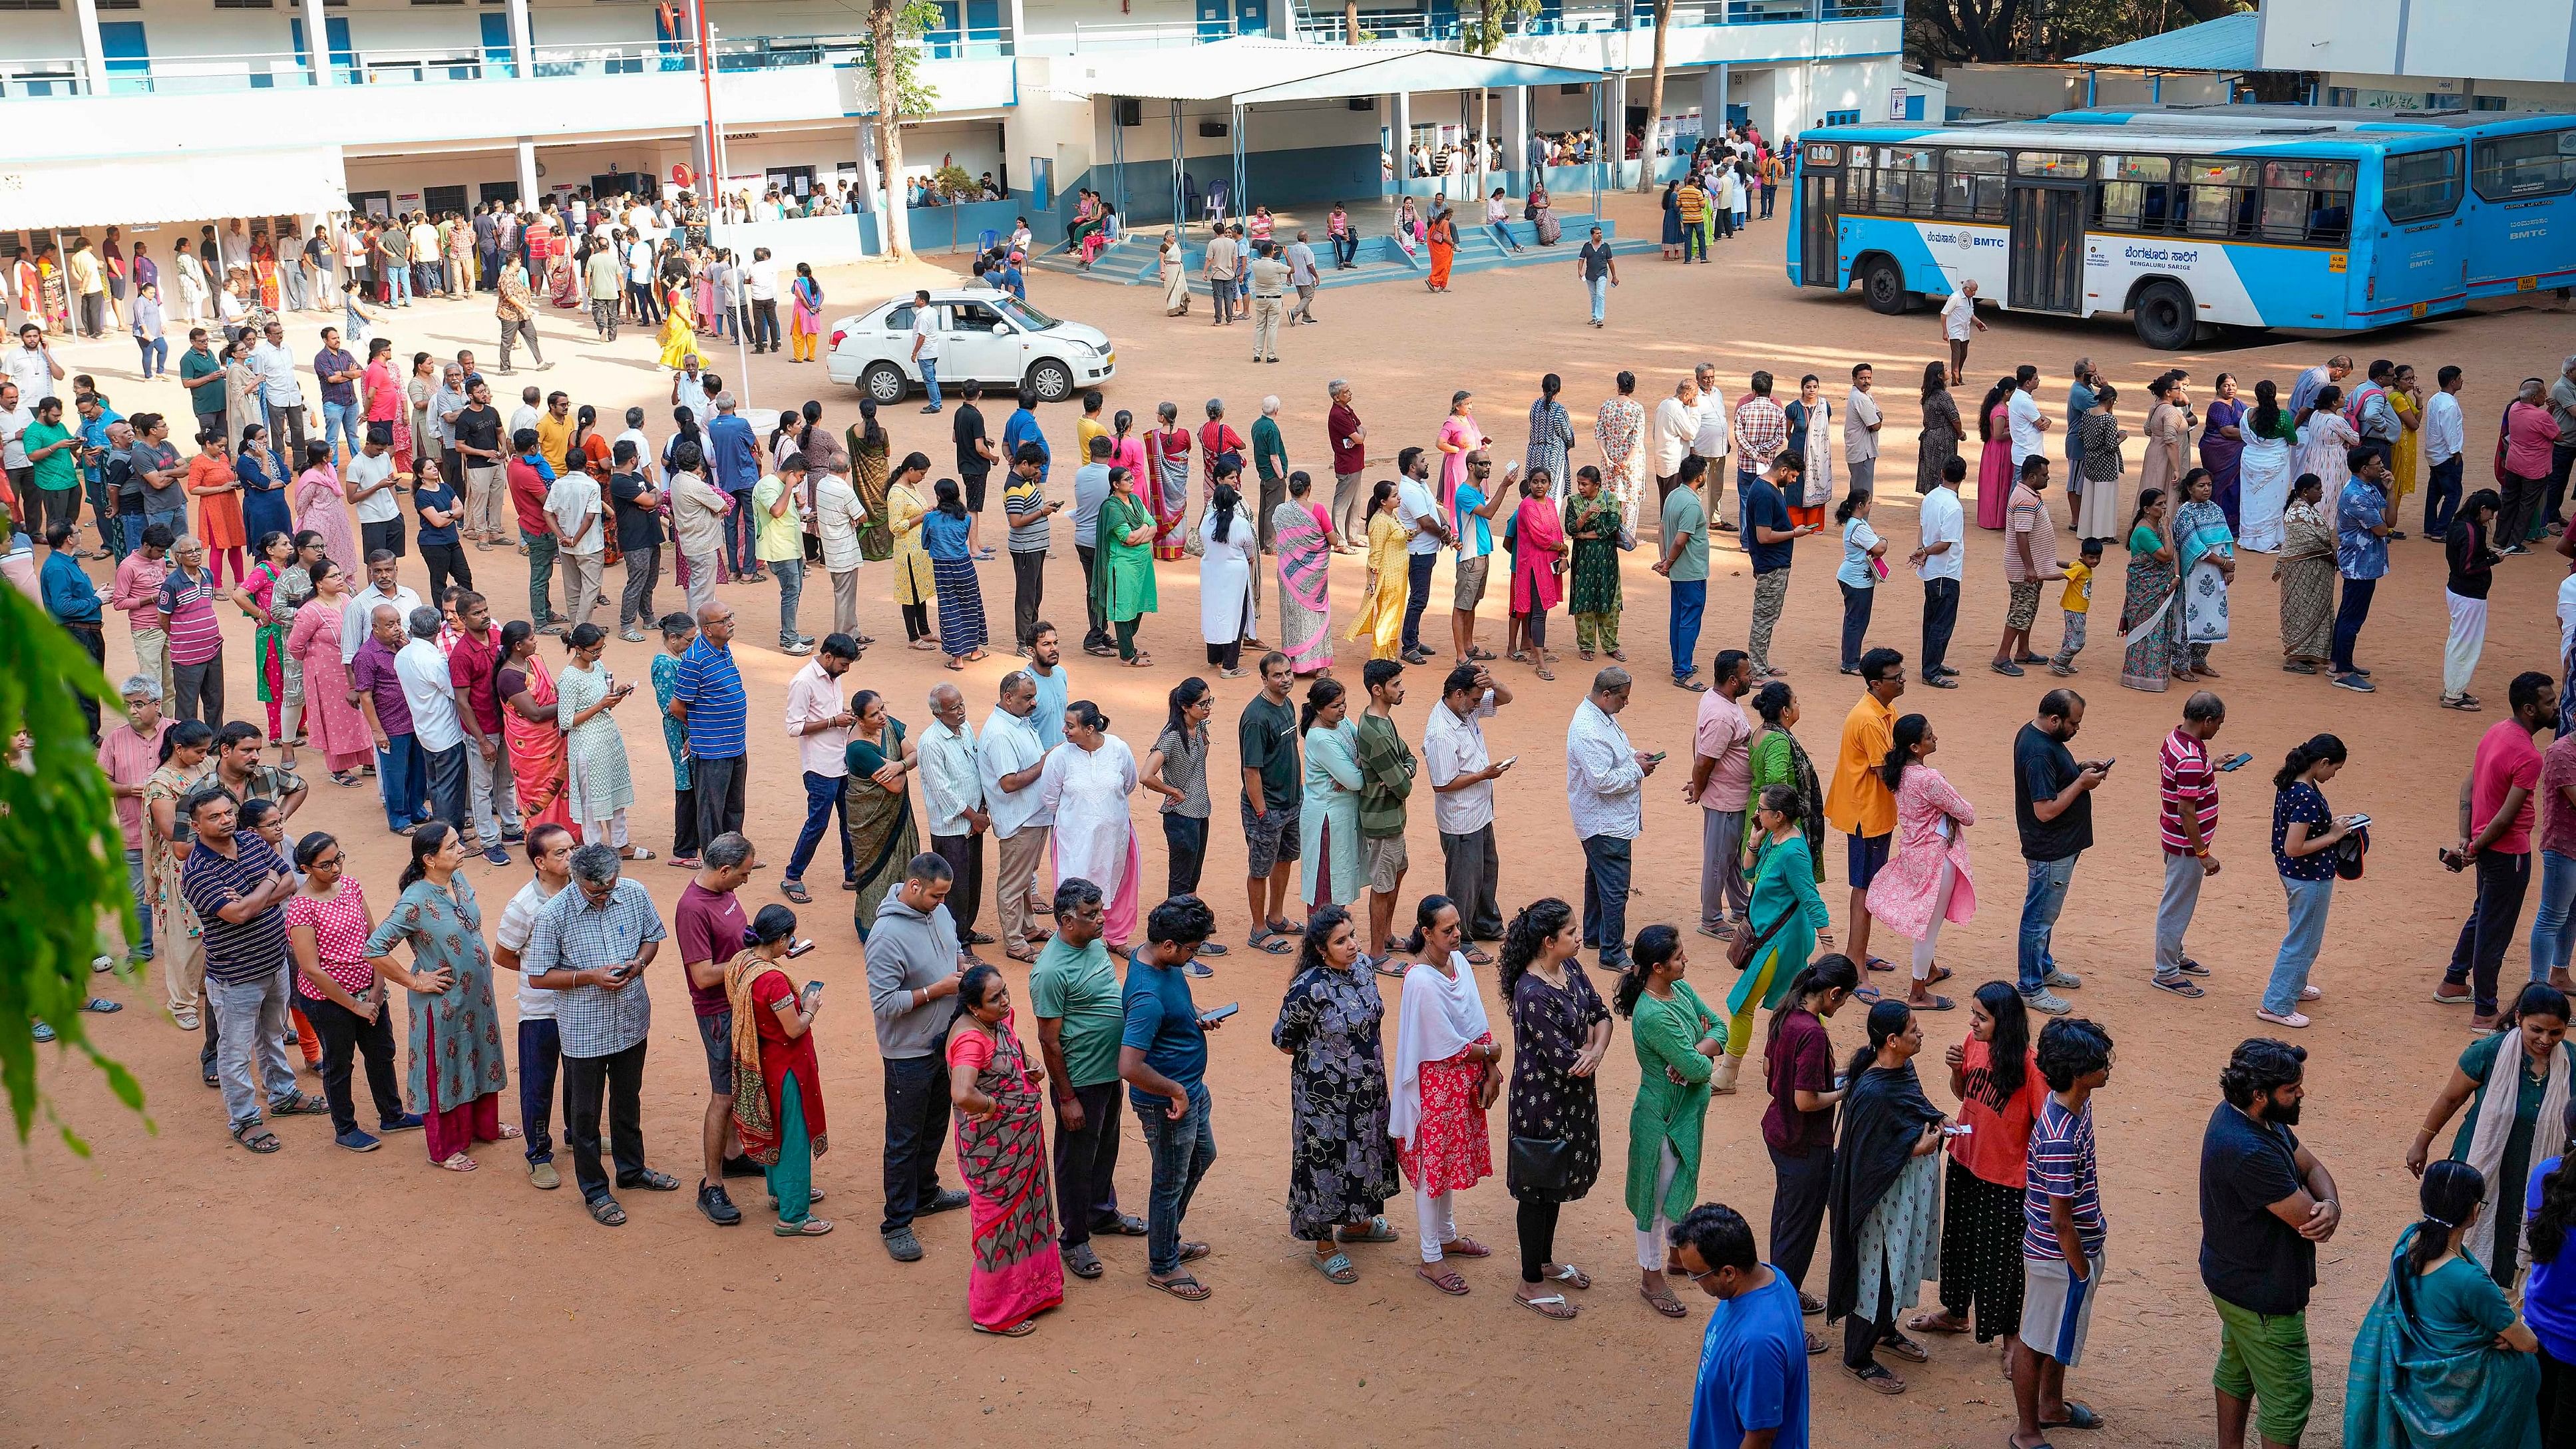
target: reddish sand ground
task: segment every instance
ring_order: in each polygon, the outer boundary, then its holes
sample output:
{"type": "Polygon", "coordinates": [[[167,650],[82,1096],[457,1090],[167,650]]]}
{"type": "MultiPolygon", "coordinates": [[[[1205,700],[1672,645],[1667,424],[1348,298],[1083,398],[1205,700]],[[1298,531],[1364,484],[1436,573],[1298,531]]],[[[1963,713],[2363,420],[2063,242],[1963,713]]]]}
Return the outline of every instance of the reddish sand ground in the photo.
{"type": "MultiPolygon", "coordinates": [[[[1512,1208],[1499,1180],[1461,1195],[1459,1226],[1501,1250],[1450,1300],[1412,1278],[1410,1202],[1390,1205],[1406,1243],[1358,1250],[1360,1284],[1336,1288],[1302,1267],[1283,1218],[1288,1081],[1265,1036],[1289,964],[1235,951],[1197,995],[1246,1008],[1212,1044],[1219,1158],[1189,1221],[1214,1299],[1191,1307],[1145,1288],[1141,1243],[1108,1243],[1109,1271],[1017,1344],[970,1336],[963,1311],[965,1215],[927,1221],[923,1263],[894,1266],[876,1243],[879,1096],[858,951],[825,868],[810,919],[830,1005],[818,1025],[838,1148],[817,1166],[842,1231],[812,1244],[708,1227],[683,1195],[627,1194],[624,1230],[594,1227],[574,1191],[531,1193],[514,1147],[484,1148],[479,1175],[436,1174],[410,1136],[367,1158],[335,1152],[319,1120],[283,1123],[284,1152],[260,1159],[234,1147],[153,982],[101,984],[136,1010],[90,1023],[147,1087],[151,1128],[117,1108],[85,1065],[49,1058],[50,1109],[96,1145],[86,1164],[41,1134],[0,1181],[17,1370],[0,1422],[18,1443],[531,1443],[597,1437],[637,1443],[1030,1440],[1101,1444],[1194,1430],[1237,1442],[1674,1442],[1682,1433],[1705,1304],[1670,1324],[1637,1301],[1620,1183],[1635,1062],[1622,1033],[1603,1069],[1604,1181],[1566,1214],[1558,1252],[1596,1275],[1578,1322],[1555,1325],[1510,1305],[1512,1208]]],[[[2334,1437],[2349,1340],[2415,1197],[2398,1155],[2466,1029],[2426,999],[2470,894],[2431,857],[2454,834],[2455,786],[2516,669],[2554,667],[2553,558],[2503,568],[2475,717],[2435,709],[2444,621],[2438,551],[2403,541],[2362,647],[2383,688],[2366,699],[2276,669],[2274,593],[2259,562],[2245,569],[2220,667],[2232,713],[2219,743],[2257,756],[2226,784],[2218,857],[2190,944],[2214,972],[2207,1000],[2184,1004],[2147,989],[2157,876],[2152,756],[2184,700],[2118,688],[2119,556],[2105,570],[2083,668],[2085,753],[2119,756],[2058,940],[2059,959],[2088,978],[2075,1003],[2118,1037],[2118,1071],[2097,1101],[2111,1276],[2074,1390],[2107,1416],[2106,1444],[2205,1442],[2215,1324],[2196,1276],[2195,1151],[2226,1051],[2245,1034],[2282,925],[2283,899],[2264,849],[2269,772],[2293,740],[2333,727],[2353,751],[2332,801],[2380,822],[2368,882],[2343,889],[2322,963],[2305,1138],[2339,1175],[2347,1225],[2320,1256],[2315,1442],[2334,1437]]],[[[1559,371],[1589,460],[1591,411],[1626,367],[1650,404],[1686,366],[1713,359],[1732,393],[1754,367],[1840,376],[1854,359],[1877,361],[1889,422],[1880,526],[1901,554],[1912,542],[1913,380],[1941,345],[1930,313],[1895,319],[1783,282],[1779,222],[1759,224],[1701,272],[1625,257],[1609,330],[1588,330],[1572,264],[1464,276],[1445,298],[1391,285],[1323,294],[1321,327],[1288,332],[1278,367],[1250,367],[1248,335],[1161,317],[1158,292],[1037,277],[1041,305],[1106,326],[1122,353],[1112,409],[1226,397],[1239,428],[1277,391],[1294,462],[1323,474],[1324,380],[1348,376],[1371,431],[1372,474],[1433,432],[1452,388],[1472,387],[1503,457],[1517,457],[1539,374],[1559,371]]],[[[2072,358],[2089,353],[2131,399],[2166,365],[2281,379],[2337,348],[2471,369],[2468,451],[2482,482],[2503,389],[2564,353],[2564,321],[2545,308],[2466,318],[2347,344],[2237,337],[2180,357],[2144,352],[2120,325],[2005,319],[1976,341],[1972,380],[2034,360],[2054,415],[2072,358]]],[[[1913,692],[1944,740],[1938,763],[1982,814],[1972,838],[1981,909],[1944,938],[1956,994],[2009,970],[2020,877],[2009,823],[2008,737],[2049,682],[1984,672],[2004,600],[1995,535],[1972,530],[1955,693],[1913,692]]],[[[1504,906],[1581,889],[1559,782],[1562,729],[1586,682],[1561,619],[1558,681],[1506,673],[1518,697],[1489,730],[1526,763],[1505,781],[1504,906]]],[[[1991,1351],[1939,1339],[1906,1397],[1886,1403],[1814,1360],[1818,1443],[1992,1446],[2010,1427],[2009,1392],[1991,1351]]],[[[771,864],[746,901],[771,901],[803,795],[776,719],[794,662],[769,650],[771,589],[739,587],[740,652],[755,700],[750,820],[771,864]]],[[[1839,613],[1829,543],[1804,544],[1775,656],[1809,694],[1800,736],[1825,760],[1855,690],[1831,668],[1839,613]]],[[[1166,569],[1149,673],[1074,657],[1075,686],[1141,748],[1174,681],[1199,669],[1193,569],[1166,569]]],[[[643,1110],[653,1164],[693,1180],[704,1083],[676,969],[663,971],[643,1110]]],[[[1664,588],[1641,553],[1626,565],[1635,740],[1687,758],[1692,697],[1662,687],[1664,588]]],[[[1676,762],[1652,783],[1631,928],[1695,909],[1698,825],[1676,762]]],[[[644,340],[600,348],[548,313],[549,375],[606,414],[661,398],[644,340]]],[[[1753,1091],[1714,1103],[1700,1191],[1767,1225],[1770,1180],[1753,1091]]],[[[402,857],[369,795],[321,784],[297,825],[345,831],[360,878],[384,902],[402,857]]],[[[639,841],[668,845],[667,761],[648,717],[629,715],[639,841]]],[[[882,643],[853,674],[918,726],[937,660],[882,643]]],[[[139,383],[121,339],[67,348],[125,407],[178,405],[175,382],[139,383]]],[[[764,405],[819,394],[835,430],[854,420],[856,399],[808,368],[762,358],[753,390],[764,405]]],[[[1742,642],[1751,585],[1732,545],[1718,556],[1702,652],[1742,642]]],[[[471,304],[414,311],[399,345],[490,349],[489,311],[471,304]]],[[[1216,829],[1205,884],[1232,941],[1244,927],[1238,832],[1216,829]]],[[[1901,571],[1878,610],[1876,640],[1916,652],[1919,596],[1901,571]]],[[[471,560],[504,617],[522,613],[522,561],[500,552],[471,560]]],[[[903,406],[885,415],[897,446],[945,458],[947,433],[903,406]]],[[[1927,1088],[1948,1104],[1938,1052],[1965,1032],[1964,1010],[1929,1023],[1927,1088]]],[[[830,278],[837,301],[892,294],[910,278],[856,269],[830,278]]],[[[1435,836],[1417,809],[1408,899],[1437,882],[1435,836]]],[[[1048,572],[1054,617],[1078,616],[1076,563],[1060,546],[1048,572]]],[[[881,570],[862,582],[869,628],[900,640],[881,570]]],[[[1010,659],[1000,653],[963,677],[979,722],[1010,659]]],[[[1363,579],[1355,558],[1335,568],[1336,629],[1347,629],[1363,579]]],[[[1141,1210],[1147,1157],[1130,1126],[1119,1185],[1141,1210]]],[[[472,869],[489,920],[523,872],[472,869]]],[[[1730,984],[1715,944],[1690,936],[1703,991],[1730,984]]],[[[988,614],[1007,627],[1010,573],[984,570],[988,614]]],[[[658,863],[637,868],[667,912],[683,878],[658,863]]],[[[232,690],[248,713],[247,636],[234,620],[232,690]]],[[[1417,740],[1433,674],[1416,670],[1404,728],[1417,740]]],[[[611,644],[612,666],[640,678],[649,646],[611,644]]],[[[1072,410],[1045,415],[1059,458],[1070,457],[1072,410]]],[[[1652,210],[1619,198],[1622,225],[1651,235],[1652,210]]],[[[1251,690],[1220,687],[1220,734],[1251,690]]],[[[1850,1012],[1834,1029],[1843,1051],[1862,1036],[1850,1012]]],[[[2059,636],[2052,588],[2037,638],[2059,636]]],[[[1841,866],[1826,890],[1842,925],[1841,866]]]]}

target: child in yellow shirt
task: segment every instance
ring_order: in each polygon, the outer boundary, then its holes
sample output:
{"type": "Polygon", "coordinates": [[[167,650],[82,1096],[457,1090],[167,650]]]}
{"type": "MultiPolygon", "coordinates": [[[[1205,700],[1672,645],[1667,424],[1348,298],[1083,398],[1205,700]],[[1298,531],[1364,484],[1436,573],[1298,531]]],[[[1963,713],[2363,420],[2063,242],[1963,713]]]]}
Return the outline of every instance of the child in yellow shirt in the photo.
{"type": "Polygon", "coordinates": [[[2064,624],[2064,635],[2060,649],[2050,662],[2051,673],[2070,677],[2078,672],[2072,662],[2085,645],[2094,571],[2101,561],[2104,547],[2099,539],[2086,539],[2082,544],[2080,561],[2064,567],[2066,583],[2061,596],[2064,624]]]}

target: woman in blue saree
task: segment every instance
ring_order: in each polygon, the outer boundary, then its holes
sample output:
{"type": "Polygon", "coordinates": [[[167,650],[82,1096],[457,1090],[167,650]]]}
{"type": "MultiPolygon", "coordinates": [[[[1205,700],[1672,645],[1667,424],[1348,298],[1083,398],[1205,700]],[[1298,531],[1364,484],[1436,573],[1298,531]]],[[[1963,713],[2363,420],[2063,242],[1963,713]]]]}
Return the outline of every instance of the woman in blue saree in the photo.
{"type": "Polygon", "coordinates": [[[2388,1274],[2353,1343],[2344,1422],[2346,1449],[2432,1449],[2436,1446],[2485,1449],[2539,1449],[2537,1339],[2490,1275],[2463,1248],[2486,1194],[2484,1178],[2468,1164],[2444,1160],[2425,1168],[2419,1194],[2423,1217],[2401,1234],[2390,1256],[2388,1274]]]}
{"type": "Polygon", "coordinates": [[[2184,501],[2174,516],[2172,535],[2182,599],[2181,629],[2174,657],[2175,677],[2218,677],[2206,664],[2211,646],[2228,638],[2228,596],[2236,566],[2234,534],[2214,496],[2215,481],[2209,470],[2193,468],[2179,485],[2184,501]]]}

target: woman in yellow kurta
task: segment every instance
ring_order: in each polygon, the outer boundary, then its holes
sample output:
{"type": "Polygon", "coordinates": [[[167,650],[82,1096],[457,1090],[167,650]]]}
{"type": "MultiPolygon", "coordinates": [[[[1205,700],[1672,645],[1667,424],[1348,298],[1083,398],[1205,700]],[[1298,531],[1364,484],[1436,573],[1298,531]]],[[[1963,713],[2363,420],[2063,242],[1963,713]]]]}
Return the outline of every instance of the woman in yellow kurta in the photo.
{"type": "Polygon", "coordinates": [[[1375,486],[1369,506],[1368,541],[1368,586],[1362,611],[1347,637],[1353,640],[1372,638],[1371,660],[1397,660],[1400,656],[1400,640],[1408,580],[1407,531],[1395,518],[1397,490],[1393,480],[1380,480],[1375,486]]]}
{"type": "Polygon", "coordinates": [[[886,510],[893,543],[893,599],[903,610],[909,634],[914,619],[920,619],[923,631],[910,640],[910,648],[928,650],[936,647],[927,625],[928,606],[936,600],[931,561],[924,548],[921,525],[927,508],[908,471],[894,478],[886,489],[886,510]]]}
{"type": "MultiPolygon", "coordinates": [[[[2387,398],[2402,428],[2392,450],[2391,467],[2394,503],[2401,504],[2417,488],[2420,456],[2420,428],[2423,406],[2417,387],[2415,370],[2410,366],[2399,366],[2387,391],[2387,398]]],[[[2391,511],[2391,519],[2402,518],[2402,513],[2391,511]]]]}
{"type": "MultiPolygon", "coordinates": [[[[684,366],[687,358],[698,353],[696,333],[690,319],[691,306],[684,285],[674,284],[667,289],[667,311],[659,339],[662,345],[659,360],[661,366],[668,369],[678,369],[684,366]]],[[[702,427],[708,419],[698,419],[702,427]]]]}

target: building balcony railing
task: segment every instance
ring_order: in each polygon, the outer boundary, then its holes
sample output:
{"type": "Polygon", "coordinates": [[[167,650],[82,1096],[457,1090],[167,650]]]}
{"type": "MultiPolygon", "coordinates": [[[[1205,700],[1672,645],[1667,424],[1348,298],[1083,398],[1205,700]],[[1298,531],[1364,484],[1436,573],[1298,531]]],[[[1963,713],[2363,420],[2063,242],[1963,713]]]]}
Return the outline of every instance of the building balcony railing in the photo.
{"type": "MultiPolygon", "coordinates": [[[[1783,23],[1896,18],[1902,14],[1902,0],[1675,0],[1669,22],[1675,27],[1783,23]]],[[[1511,33],[1518,35],[1541,36],[1620,33],[1654,28],[1651,0],[1625,6],[1593,2],[1566,5],[1557,16],[1531,19],[1511,33]]],[[[1454,41],[1462,37],[1463,22],[1455,18],[1434,21],[1422,9],[1361,10],[1358,22],[1364,37],[1383,40],[1454,41]]],[[[1342,14],[1320,12],[1298,26],[1298,39],[1325,44],[1348,44],[1342,14]]]]}

